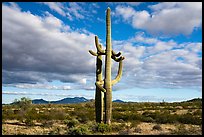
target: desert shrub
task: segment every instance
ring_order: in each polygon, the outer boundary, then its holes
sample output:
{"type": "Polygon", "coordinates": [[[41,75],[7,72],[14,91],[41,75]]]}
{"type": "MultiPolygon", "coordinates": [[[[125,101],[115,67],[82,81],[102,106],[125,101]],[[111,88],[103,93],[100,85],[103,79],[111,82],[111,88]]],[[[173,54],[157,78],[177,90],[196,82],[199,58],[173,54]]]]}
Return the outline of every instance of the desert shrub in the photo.
{"type": "Polygon", "coordinates": [[[79,121],[77,119],[74,119],[70,120],[66,120],[64,121],[68,128],[72,128],[76,126],[78,123],[79,125],[79,121]]]}
{"type": "Polygon", "coordinates": [[[34,126],[36,124],[32,121],[34,120],[30,117],[28,115],[25,119],[24,124],[25,122],[26,126],[34,126]]]}
{"type": "Polygon", "coordinates": [[[129,126],[133,127],[137,127],[139,125],[140,121],[136,120],[132,121],[131,120],[131,125],[129,126]]]}
{"type": "Polygon", "coordinates": [[[113,125],[111,126],[112,130],[112,131],[117,132],[123,129],[124,128],[119,125],[113,125]]]}
{"type": "Polygon", "coordinates": [[[31,104],[32,104],[32,100],[29,98],[23,97],[19,100],[17,99],[16,98],[12,104],[16,105],[22,109],[25,110],[29,108],[30,108],[31,104]]]}
{"type": "Polygon", "coordinates": [[[140,114],[139,114],[135,112],[127,112],[123,113],[113,112],[113,120],[117,122],[121,122],[120,123],[124,121],[126,122],[130,121],[128,122],[133,121],[141,121],[141,117],[140,114]]]}
{"type": "Polygon", "coordinates": [[[70,135],[89,135],[90,133],[90,131],[87,126],[83,125],[81,125],[77,127],[73,127],[68,130],[67,134],[70,135]]]}
{"type": "Polygon", "coordinates": [[[144,122],[148,122],[152,123],[156,121],[151,117],[142,117],[142,121],[144,122]]]}
{"type": "Polygon", "coordinates": [[[9,109],[7,110],[3,110],[2,113],[2,119],[6,119],[4,120],[11,119],[16,119],[17,115],[18,114],[13,114],[15,113],[11,110],[9,109]]]}
{"type": "Polygon", "coordinates": [[[176,126],[176,129],[170,132],[172,133],[169,134],[176,135],[201,135],[202,133],[202,131],[197,129],[194,127],[192,127],[188,129],[186,129],[185,125],[181,124],[181,125],[176,126]]]}
{"type": "Polygon", "coordinates": [[[113,112],[112,115],[114,120],[119,121],[120,120],[127,121],[128,119],[128,115],[123,113],[113,112]]]}
{"type": "Polygon", "coordinates": [[[142,121],[145,122],[154,122],[162,124],[171,123],[175,123],[177,120],[178,115],[174,114],[170,114],[170,111],[165,110],[161,112],[155,111],[157,112],[151,112],[145,111],[142,115],[142,121]]]}
{"type": "Polygon", "coordinates": [[[119,135],[132,135],[133,133],[134,132],[130,129],[126,129],[121,131],[120,130],[119,135]]]}
{"type": "Polygon", "coordinates": [[[98,123],[96,126],[96,131],[103,133],[106,132],[110,132],[111,130],[111,126],[107,124],[102,123],[98,123]]]}
{"type": "Polygon", "coordinates": [[[157,117],[157,113],[149,112],[150,111],[147,111],[143,112],[143,113],[141,118],[143,122],[153,122],[156,120],[153,120],[157,117]]]}
{"type": "Polygon", "coordinates": [[[152,129],[155,130],[160,130],[161,132],[162,128],[159,124],[155,124],[157,125],[154,125],[152,129]]]}
{"type": "Polygon", "coordinates": [[[121,124],[116,124],[112,123],[111,127],[111,131],[112,131],[115,132],[113,131],[117,132],[125,128],[125,123],[121,124]]]}
{"type": "Polygon", "coordinates": [[[60,133],[60,128],[58,127],[56,128],[55,128],[48,133],[48,135],[59,135],[60,133]]]}
{"type": "Polygon", "coordinates": [[[19,120],[20,122],[24,122],[25,117],[26,113],[26,111],[24,110],[20,110],[18,113],[18,115],[17,113],[15,119],[19,120]]]}
{"type": "Polygon", "coordinates": [[[159,114],[161,115],[157,115],[157,117],[155,119],[156,123],[164,124],[169,123],[175,123],[176,121],[176,116],[178,115],[174,114],[176,115],[166,114],[159,114]]]}
{"type": "Polygon", "coordinates": [[[60,110],[53,110],[49,112],[49,114],[51,117],[51,119],[58,120],[64,120],[66,116],[66,113],[64,111],[60,110]]]}
{"type": "Polygon", "coordinates": [[[143,112],[142,116],[148,117],[152,117],[150,118],[155,119],[159,114],[160,116],[160,112],[156,111],[157,112],[144,111],[146,112],[143,112]]]}
{"type": "Polygon", "coordinates": [[[49,121],[45,120],[42,121],[42,126],[45,127],[52,127],[52,126],[54,123],[54,121],[50,120],[49,121]]]}
{"type": "Polygon", "coordinates": [[[138,133],[142,133],[142,129],[140,127],[136,127],[134,130],[134,132],[138,133]]]}
{"type": "Polygon", "coordinates": [[[199,109],[195,111],[194,110],[193,115],[197,115],[202,116],[202,110],[199,109]]]}
{"type": "Polygon", "coordinates": [[[186,124],[201,125],[202,123],[202,119],[199,117],[193,116],[192,114],[188,113],[187,114],[179,115],[178,120],[180,123],[186,124]]]}
{"type": "Polygon", "coordinates": [[[93,121],[95,117],[94,113],[95,115],[94,111],[87,108],[87,110],[85,111],[80,111],[82,110],[78,111],[79,112],[72,116],[75,116],[78,120],[79,122],[84,123],[85,123],[89,121],[93,121]]]}

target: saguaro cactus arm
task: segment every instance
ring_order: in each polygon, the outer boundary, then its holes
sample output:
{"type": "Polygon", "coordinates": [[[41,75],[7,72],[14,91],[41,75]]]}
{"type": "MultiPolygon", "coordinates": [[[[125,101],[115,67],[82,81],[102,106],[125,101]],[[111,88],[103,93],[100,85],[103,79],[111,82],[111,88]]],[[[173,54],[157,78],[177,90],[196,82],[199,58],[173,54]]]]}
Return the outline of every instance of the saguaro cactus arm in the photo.
{"type": "Polygon", "coordinates": [[[121,52],[115,53],[112,49],[112,55],[118,57],[121,55],[121,52]]]}
{"type": "Polygon", "coordinates": [[[102,50],[102,48],[101,48],[102,46],[101,44],[99,44],[99,42],[98,42],[98,37],[97,36],[95,36],[95,44],[96,44],[96,48],[97,48],[98,53],[105,55],[105,50],[102,50]],[[100,46],[99,45],[100,45],[100,46]]]}
{"type": "Polygon", "coordinates": [[[122,65],[122,60],[120,60],[119,65],[118,73],[115,79],[113,80],[112,80],[111,84],[114,85],[115,84],[121,79],[122,75],[122,67],[123,63],[122,65]]]}
{"type": "Polygon", "coordinates": [[[112,55],[111,58],[117,62],[119,62],[125,59],[124,58],[123,56],[122,56],[118,58],[116,58],[116,57],[112,55]]]}
{"type": "Polygon", "coordinates": [[[103,92],[106,92],[106,88],[105,90],[101,85],[101,83],[102,82],[98,81],[95,83],[98,88],[103,92]]]}
{"type": "Polygon", "coordinates": [[[89,53],[94,56],[98,56],[98,54],[91,50],[89,50],[89,53]]]}

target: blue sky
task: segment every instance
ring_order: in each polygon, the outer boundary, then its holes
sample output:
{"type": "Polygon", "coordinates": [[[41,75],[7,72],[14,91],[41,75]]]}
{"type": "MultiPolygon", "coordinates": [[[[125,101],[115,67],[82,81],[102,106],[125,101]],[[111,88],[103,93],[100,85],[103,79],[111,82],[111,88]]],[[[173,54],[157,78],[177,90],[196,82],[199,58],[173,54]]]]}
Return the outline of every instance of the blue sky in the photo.
{"type": "MultiPolygon", "coordinates": [[[[107,7],[111,7],[111,17],[112,45],[115,52],[121,51],[125,57],[123,71],[123,75],[120,82],[113,86],[113,100],[118,99],[126,101],[144,101],[160,102],[164,100],[170,102],[187,100],[193,98],[202,97],[202,2],[105,2],[14,2],[2,3],[2,103],[9,103],[24,96],[33,99],[58,100],[67,97],[84,97],[89,99],[93,99],[95,94],[95,58],[88,53],[88,50],[96,51],[94,40],[95,35],[99,36],[99,41],[105,49],[106,33],[105,15],[107,7]]],[[[113,61],[112,68],[112,79],[117,75],[118,64],[113,61]]]]}

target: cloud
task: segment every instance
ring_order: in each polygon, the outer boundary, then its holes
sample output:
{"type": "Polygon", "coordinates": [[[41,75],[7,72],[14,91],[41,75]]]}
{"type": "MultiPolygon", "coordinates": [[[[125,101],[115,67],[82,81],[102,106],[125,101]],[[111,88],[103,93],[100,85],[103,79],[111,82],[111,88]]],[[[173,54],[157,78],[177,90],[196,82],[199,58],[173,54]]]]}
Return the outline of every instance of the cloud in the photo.
{"type": "Polygon", "coordinates": [[[63,4],[59,2],[42,2],[42,4],[44,4],[48,6],[48,7],[59,14],[63,16],[66,16],[66,13],[65,13],[63,4]]]}
{"type": "Polygon", "coordinates": [[[126,5],[127,6],[128,5],[133,6],[137,6],[143,3],[144,2],[105,2],[109,5],[116,5],[114,4],[119,5],[126,5]]]}
{"type": "MultiPolygon", "coordinates": [[[[94,40],[94,34],[84,29],[73,30],[70,26],[66,25],[59,19],[48,12],[43,17],[31,14],[30,12],[24,12],[17,8],[10,6],[5,6],[3,3],[2,8],[2,84],[18,84],[22,87],[33,87],[28,84],[38,84],[33,88],[38,88],[63,89],[63,87],[54,87],[55,86],[38,85],[55,80],[63,82],[79,84],[75,87],[70,86],[71,89],[82,89],[93,90],[95,78],[95,59],[88,52],[90,49],[95,51],[94,40]]],[[[170,88],[197,88],[200,90],[202,87],[202,59],[201,55],[202,43],[178,43],[172,40],[168,40],[164,41],[157,37],[149,37],[142,33],[136,33],[136,35],[126,40],[113,40],[113,48],[116,52],[121,51],[125,57],[123,71],[123,76],[120,82],[112,88],[114,90],[118,90],[126,88],[138,87],[145,88],[159,87],[170,88]]],[[[132,19],[136,13],[138,17],[144,18],[146,16],[140,16],[143,14],[149,16],[147,11],[141,12],[141,13],[130,8],[129,11],[135,11],[135,13],[130,16],[124,16],[127,20],[132,19]]],[[[117,73],[118,63],[113,63],[114,67],[112,67],[112,78],[114,78],[117,73]]],[[[124,9],[119,12],[122,13],[127,13],[124,9]]],[[[158,10],[158,14],[163,10],[158,10]]],[[[156,12],[156,8],[152,9],[156,12]]],[[[66,89],[70,89],[68,87],[64,87],[66,89]]]]}
{"type": "Polygon", "coordinates": [[[150,12],[145,10],[141,11],[136,10],[131,7],[123,6],[117,6],[115,10],[115,14],[118,16],[122,16],[122,17],[125,22],[128,21],[134,28],[146,30],[148,32],[152,34],[161,35],[166,35],[166,36],[182,34],[187,35],[191,34],[195,28],[197,28],[201,27],[202,21],[202,3],[198,2],[165,2],[161,3],[149,6],[149,8],[153,10],[150,14],[150,12]],[[190,13],[192,14],[187,14],[190,13]]]}
{"type": "Polygon", "coordinates": [[[43,93],[38,93],[34,92],[36,93],[32,92],[25,92],[17,91],[19,92],[11,91],[3,91],[2,94],[13,95],[37,95],[49,97],[51,96],[56,97],[58,96],[63,97],[67,97],[65,98],[70,97],[84,97],[88,99],[92,98],[91,99],[94,97],[92,95],[84,94],[73,94],[67,93],[69,94],[64,93],[66,94],[60,93],[61,94],[53,93],[48,92],[50,93],[42,92],[43,93]]]}
{"type": "Polygon", "coordinates": [[[63,2],[41,2],[41,4],[47,5],[50,9],[65,17],[66,17],[71,21],[75,20],[75,19],[79,20],[77,19],[87,19],[91,20],[92,14],[97,14],[97,10],[96,9],[100,8],[97,3],[92,3],[87,6],[84,5],[86,3],[82,2],[71,2],[67,3],[63,2]],[[86,8],[87,7],[87,10],[86,8]],[[93,10],[90,10],[91,9],[93,10]]]}
{"type": "Polygon", "coordinates": [[[22,84],[14,84],[16,85],[9,84],[5,86],[12,86],[17,88],[28,89],[42,89],[57,90],[71,90],[72,89],[71,86],[67,85],[61,85],[63,86],[55,85],[51,85],[47,83],[48,84],[43,83],[45,84],[36,83],[38,84],[31,84],[26,83],[22,84]]]}
{"type": "Polygon", "coordinates": [[[122,76],[121,82],[128,83],[129,88],[133,87],[148,88],[156,87],[171,88],[194,88],[198,89],[202,87],[202,58],[197,54],[201,52],[201,43],[183,43],[179,44],[172,40],[167,41],[163,41],[159,39],[153,38],[148,37],[141,33],[137,33],[135,36],[125,41],[113,41],[113,49],[117,51],[122,51],[122,52],[126,59],[124,61],[123,78],[122,76]]]}
{"type": "Polygon", "coordinates": [[[69,26],[65,25],[62,21],[55,17],[50,14],[44,17],[34,15],[29,12],[24,12],[20,11],[8,6],[2,5],[2,72],[3,78],[2,76],[3,83],[10,83],[27,82],[33,83],[50,81],[55,80],[60,80],[64,82],[80,82],[85,83],[85,75],[94,72],[95,62],[94,58],[90,54],[89,56],[88,50],[94,48],[94,35],[87,31],[84,33],[80,31],[75,31],[71,30],[69,26]]]}

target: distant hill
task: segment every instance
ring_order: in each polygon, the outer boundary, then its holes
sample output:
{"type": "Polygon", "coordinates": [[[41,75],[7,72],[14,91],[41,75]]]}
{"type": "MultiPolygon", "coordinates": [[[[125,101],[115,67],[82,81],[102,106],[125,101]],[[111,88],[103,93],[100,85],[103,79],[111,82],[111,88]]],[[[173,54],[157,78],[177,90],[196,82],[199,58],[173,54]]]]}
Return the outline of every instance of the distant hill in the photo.
{"type": "Polygon", "coordinates": [[[75,97],[73,98],[65,98],[61,100],[55,101],[47,101],[42,99],[38,99],[32,100],[32,103],[35,104],[49,104],[47,103],[56,104],[65,104],[80,103],[85,102],[89,101],[89,100],[83,97],[75,97]]]}
{"type": "Polygon", "coordinates": [[[33,102],[31,103],[36,104],[48,104],[49,102],[42,99],[36,99],[31,101],[33,102]]]}
{"type": "Polygon", "coordinates": [[[201,101],[202,103],[202,98],[195,98],[193,99],[185,101],[188,102],[197,102],[201,101]]]}
{"type": "Polygon", "coordinates": [[[124,101],[117,99],[118,100],[114,100],[113,102],[122,103],[124,103],[124,101]]]}
{"type": "MultiPolygon", "coordinates": [[[[92,101],[83,97],[75,97],[73,98],[66,98],[56,101],[48,101],[41,99],[36,99],[32,100],[32,103],[35,104],[49,104],[47,103],[56,104],[65,104],[80,103],[90,101],[92,101]]],[[[124,103],[124,101],[117,99],[118,100],[113,100],[113,102],[124,103]]]]}

